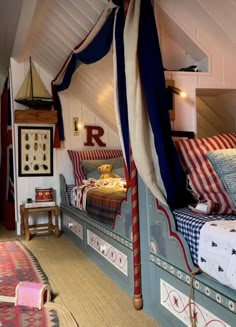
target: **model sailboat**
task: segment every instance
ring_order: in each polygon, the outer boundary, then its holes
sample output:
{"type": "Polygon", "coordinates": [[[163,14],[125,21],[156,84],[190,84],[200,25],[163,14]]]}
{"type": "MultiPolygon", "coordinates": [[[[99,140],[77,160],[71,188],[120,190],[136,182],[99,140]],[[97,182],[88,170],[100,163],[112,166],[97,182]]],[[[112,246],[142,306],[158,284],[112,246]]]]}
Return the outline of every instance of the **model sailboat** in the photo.
{"type": "Polygon", "coordinates": [[[28,73],[15,99],[15,101],[31,108],[38,109],[51,109],[51,107],[53,103],[52,97],[51,96],[47,90],[36,69],[30,58],[30,68],[28,73]]]}

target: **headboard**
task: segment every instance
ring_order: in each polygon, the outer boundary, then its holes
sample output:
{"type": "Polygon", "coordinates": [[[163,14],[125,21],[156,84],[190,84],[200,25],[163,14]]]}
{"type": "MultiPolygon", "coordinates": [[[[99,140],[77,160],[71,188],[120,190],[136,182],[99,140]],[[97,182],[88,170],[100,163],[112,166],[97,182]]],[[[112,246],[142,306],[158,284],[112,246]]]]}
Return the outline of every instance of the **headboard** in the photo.
{"type": "Polygon", "coordinates": [[[173,138],[181,139],[183,138],[192,139],[196,136],[195,135],[193,131],[172,131],[171,134],[173,138]]]}

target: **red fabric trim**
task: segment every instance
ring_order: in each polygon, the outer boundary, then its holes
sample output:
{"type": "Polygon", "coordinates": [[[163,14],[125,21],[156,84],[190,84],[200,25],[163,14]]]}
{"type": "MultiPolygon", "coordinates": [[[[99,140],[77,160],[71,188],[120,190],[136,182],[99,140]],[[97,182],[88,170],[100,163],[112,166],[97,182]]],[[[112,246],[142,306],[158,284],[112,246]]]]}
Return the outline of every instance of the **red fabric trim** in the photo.
{"type": "Polygon", "coordinates": [[[181,249],[184,260],[184,261],[189,272],[193,271],[192,270],[188,261],[185,247],[181,239],[178,234],[174,231],[172,230],[171,221],[171,220],[166,210],[158,201],[158,199],[156,199],[156,204],[157,210],[160,210],[164,215],[167,221],[169,233],[170,237],[172,237],[176,240],[179,245],[181,249]]]}
{"type": "Polygon", "coordinates": [[[5,228],[9,230],[15,230],[15,214],[14,203],[7,201],[7,182],[8,184],[7,167],[8,158],[7,149],[8,145],[12,144],[12,129],[7,130],[8,121],[7,123],[8,100],[7,87],[6,82],[2,92],[1,99],[1,120],[0,118],[1,124],[1,151],[0,174],[0,211],[1,219],[5,228]]]}
{"type": "Polygon", "coordinates": [[[8,128],[7,133],[7,146],[12,144],[12,130],[11,129],[9,130],[8,128]]]}
{"type": "Polygon", "coordinates": [[[56,123],[54,135],[53,147],[56,148],[60,148],[61,146],[59,135],[58,123],[57,125],[56,123]]]}

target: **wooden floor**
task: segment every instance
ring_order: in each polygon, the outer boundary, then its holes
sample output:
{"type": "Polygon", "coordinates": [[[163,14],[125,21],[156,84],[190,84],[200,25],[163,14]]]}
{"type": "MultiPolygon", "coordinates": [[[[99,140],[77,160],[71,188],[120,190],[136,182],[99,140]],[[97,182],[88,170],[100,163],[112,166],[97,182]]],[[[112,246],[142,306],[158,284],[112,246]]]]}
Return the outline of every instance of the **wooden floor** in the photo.
{"type": "MultiPolygon", "coordinates": [[[[17,238],[16,231],[10,231],[6,230],[0,223],[0,241],[9,240],[15,239],[17,238]]],[[[19,235],[18,238],[20,238],[19,235]]]]}

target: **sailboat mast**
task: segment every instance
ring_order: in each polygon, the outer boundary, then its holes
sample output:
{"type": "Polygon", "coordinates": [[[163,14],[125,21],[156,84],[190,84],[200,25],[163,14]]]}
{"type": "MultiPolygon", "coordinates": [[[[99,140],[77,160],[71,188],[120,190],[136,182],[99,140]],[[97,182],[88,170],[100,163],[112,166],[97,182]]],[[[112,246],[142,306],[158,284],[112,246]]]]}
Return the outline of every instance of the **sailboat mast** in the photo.
{"type": "Polygon", "coordinates": [[[31,56],[29,57],[30,63],[30,79],[31,83],[30,87],[31,99],[33,99],[33,93],[34,95],[33,90],[33,82],[32,71],[32,67],[31,56]]]}

